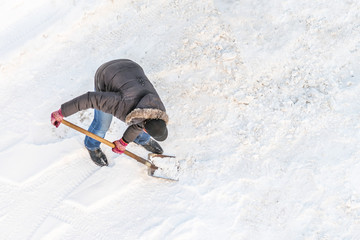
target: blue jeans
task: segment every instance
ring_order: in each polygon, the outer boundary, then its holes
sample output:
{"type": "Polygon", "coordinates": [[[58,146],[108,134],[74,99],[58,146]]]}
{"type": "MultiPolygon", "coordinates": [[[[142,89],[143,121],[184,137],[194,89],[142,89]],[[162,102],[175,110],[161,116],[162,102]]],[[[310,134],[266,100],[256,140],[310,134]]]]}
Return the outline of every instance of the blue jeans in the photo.
{"type": "MultiPolygon", "coordinates": [[[[89,131],[99,136],[100,137],[104,138],[110,126],[113,117],[111,114],[105,113],[99,110],[95,109],[94,112],[94,118],[88,130],[89,131]]],[[[94,139],[87,136],[86,135],[84,143],[86,148],[93,151],[100,148],[100,142],[94,139]]],[[[136,143],[142,145],[146,144],[150,139],[150,135],[143,131],[144,132],[140,133],[134,141],[136,143]]]]}

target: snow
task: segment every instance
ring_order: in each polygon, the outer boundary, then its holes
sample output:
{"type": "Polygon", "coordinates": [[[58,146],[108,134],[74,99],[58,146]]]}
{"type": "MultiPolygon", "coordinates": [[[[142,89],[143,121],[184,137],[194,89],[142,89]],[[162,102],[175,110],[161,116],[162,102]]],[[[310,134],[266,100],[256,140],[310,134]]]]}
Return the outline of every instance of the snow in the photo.
{"type": "MultiPolygon", "coordinates": [[[[360,2],[355,0],[339,1],[222,0],[178,1],[131,1],[79,0],[75,1],[3,0],[0,4],[0,133],[0,239],[18,240],[29,239],[87,239],[282,239],[360,239],[360,17],[360,2]],[[169,137],[162,145],[166,153],[175,155],[180,169],[179,182],[172,182],[149,177],[144,166],[126,156],[116,155],[108,147],[102,146],[110,162],[108,168],[99,168],[91,162],[83,145],[83,135],[63,125],[57,129],[50,124],[50,113],[58,109],[62,103],[93,89],[93,75],[101,63],[118,58],[128,58],[140,63],[154,84],[167,108],[170,117],[169,137]]],[[[85,128],[91,123],[93,111],[87,110],[68,117],[69,121],[85,128]]],[[[127,126],[115,119],[106,138],[112,141],[120,137],[127,126]]],[[[145,157],[147,152],[130,143],[128,150],[145,157]]]]}

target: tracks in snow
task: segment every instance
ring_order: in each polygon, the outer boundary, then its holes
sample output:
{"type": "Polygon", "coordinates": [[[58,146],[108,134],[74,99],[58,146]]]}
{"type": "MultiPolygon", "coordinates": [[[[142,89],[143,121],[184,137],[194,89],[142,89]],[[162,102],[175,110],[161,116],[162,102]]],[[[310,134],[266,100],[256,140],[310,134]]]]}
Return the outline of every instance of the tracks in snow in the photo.
{"type": "Polygon", "coordinates": [[[31,239],[49,215],[53,209],[61,205],[63,200],[77,188],[82,183],[100,169],[88,162],[79,160],[78,154],[74,154],[66,157],[68,161],[64,163],[63,161],[51,167],[34,179],[30,179],[17,187],[8,187],[9,183],[1,182],[0,189],[2,197],[6,198],[7,204],[5,204],[6,208],[1,210],[2,216],[0,222],[0,229],[9,226],[13,226],[6,231],[0,231],[0,239],[31,239]],[[27,219],[27,221],[22,221],[22,219],[27,219]]]}

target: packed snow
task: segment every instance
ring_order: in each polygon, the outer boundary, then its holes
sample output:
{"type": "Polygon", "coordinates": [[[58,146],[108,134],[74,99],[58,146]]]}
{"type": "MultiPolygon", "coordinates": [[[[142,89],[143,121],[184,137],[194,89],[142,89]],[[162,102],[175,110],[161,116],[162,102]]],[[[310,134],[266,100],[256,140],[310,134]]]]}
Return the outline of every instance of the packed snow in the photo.
{"type": "MultiPolygon", "coordinates": [[[[197,1],[99,0],[54,1],[38,0],[2,0],[0,4],[0,133],[0,240],[68,240],[169,239],[173,240],[194,239],[276,240],[283,239],[306,240],[360,239],[360,2],[356,0],[302,0],[201,0],[197,1]],[[93,79],[96,70],[102,63],[119,58],[131,59],[141,65],[161,96],[170,118],[168,139],[161,144],[167,154],[176,155],[176,163],[179,168],[179,181],[175,182],[149,177],[145,166],[124,155],[116,155],[108,146],[102,146],[111,166],[101,168],[92,163],[83,144],[84,135],[62,124],[58,129],[50,124],[50,114],[67,101],[94,88],[93,79]]],[[[66,119],[86,129],[91,124],[93,111],[89,109],[70,116],[66,119]]],[[[119,120],[113,120],[107,139],[113,141],[121,137],[126,125],[119,120]]],[[[147,152],[131,143],[127,149],[146,158],[147,152]]]]}

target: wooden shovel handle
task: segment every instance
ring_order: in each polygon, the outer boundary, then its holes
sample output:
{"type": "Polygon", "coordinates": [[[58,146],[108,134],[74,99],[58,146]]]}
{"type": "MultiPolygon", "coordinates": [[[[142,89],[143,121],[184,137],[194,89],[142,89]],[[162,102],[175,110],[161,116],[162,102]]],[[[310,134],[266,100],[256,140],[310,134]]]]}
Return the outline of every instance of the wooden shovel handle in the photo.
{"type": "MultiPolygon", "coordinates": [[[[110,147],[113,148],[115,147],[115,144],[88,131],[76,125],[71,123],[64,119],[62,121],[63,124],[88,136],[100,142],[105,144],[110,147]]],[[[126,150],[125,150],[124,154],[125,154],[130,157],[147,166],[153,168],[151,169],[155,169],[159,168],[152,164],[148,161],[126,150]]]]}
{"type": "Polygon", "coordinates": [[[71,123],[64,119],[60,122],[67,126],[84,134],[98,141],[107,145],[112,148],[116,147],[115,146],[115,144],[105,139],[100,137],[95,134],[88,131],[76,125],[71,123]]]}

